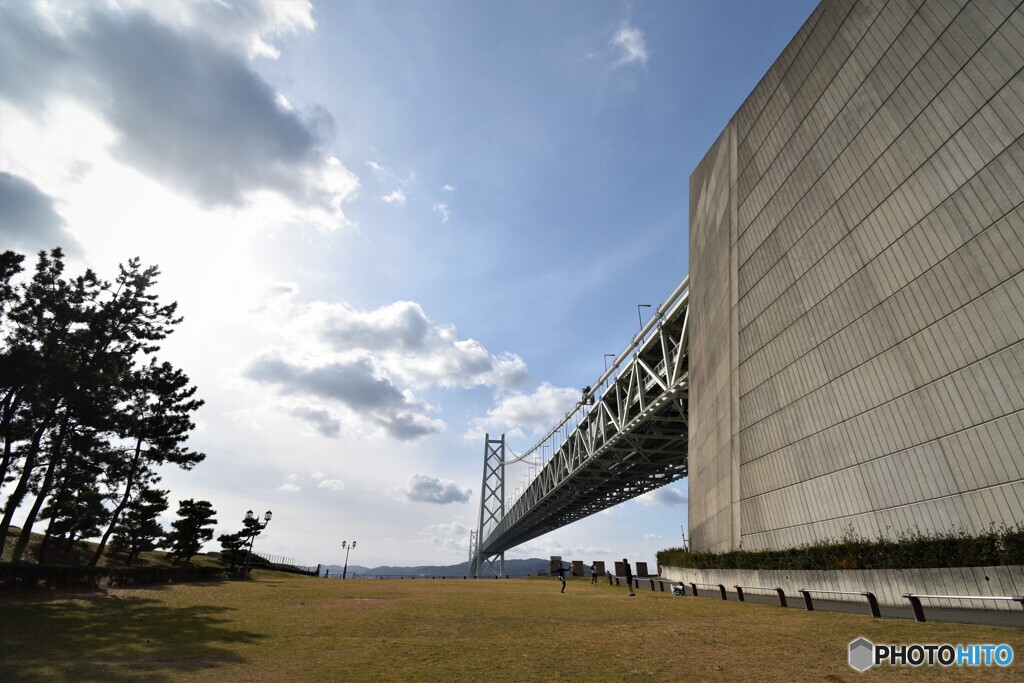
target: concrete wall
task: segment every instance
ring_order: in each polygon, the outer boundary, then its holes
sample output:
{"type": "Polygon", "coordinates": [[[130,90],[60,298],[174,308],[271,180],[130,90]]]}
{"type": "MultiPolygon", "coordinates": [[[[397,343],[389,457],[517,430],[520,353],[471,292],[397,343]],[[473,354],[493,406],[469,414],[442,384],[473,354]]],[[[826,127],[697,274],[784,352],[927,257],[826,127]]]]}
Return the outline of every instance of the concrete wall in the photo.
{"type": "Polygon", "coordinates": [[[904,531],[965,530],[973,533],[1024,520],[1024,63],[1024,10],[1014,2],[827,0],[819,6],[735,115],[691,178],[691,340],[690,533],[694,550],[782,548],[855,533],[869,538],[904,531]]]}
{"type": "Polygon", "coordinates": [[[718,139],[690,179],[690,319],[689,484],[689,519],[691,542],[695,547],[724,550],[739,544],[739,453],[737,440],[738,408],[736,385],[737,340],[735,324],[736,304],[735,216],[731,199],[734,194],[735,143],[731,125],[718,139]]]}
{"type": "MultiPolygon", "coordinates": [[[[674,582],[681,581],[689,587],[689,583],[722,584],[732,594],[735,586],[781,587],[791,603],[801,600],[800,590],[827,590],[853,592],[871,591],[882,605],[909,607],[909,602],[900,596],[905,593],[943,595],[1010,597],[1024,594],[1024,567],[1017,566],[939,569],[802,571],[762,570],[704,570],[669,567],[661,567],[661,577],[674,582]]],[[[975,609],[981,608],[1020,612],[1020,605],[1016,602],[934,599],[924,601],[925,608],[932,607],[975,609]]],[[[865,598],[858,596],[811,596],[817,598],[862,603],[866,604],[865,598]]],[[[706,589],[710,595],[715,589],[706,589]]]]}

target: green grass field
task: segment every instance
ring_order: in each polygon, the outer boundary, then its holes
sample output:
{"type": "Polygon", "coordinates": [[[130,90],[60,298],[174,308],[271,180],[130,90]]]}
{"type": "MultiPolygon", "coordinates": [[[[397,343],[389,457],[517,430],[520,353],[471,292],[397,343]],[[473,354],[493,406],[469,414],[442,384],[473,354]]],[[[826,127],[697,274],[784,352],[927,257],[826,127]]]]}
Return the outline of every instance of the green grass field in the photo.
{"type": "Polygon", "coordinates": [[[253,581],[179,585],[78,594],[0,593],[0,681],[333,681],[364,680],[465,681],[744,680],[845,681],[907,679],[1024,680],[1024,631],[1003,628],[871,619],[853,615],[783,610],[772,606],[642,592],[630,599],[624,589],[575,578],[561,595],[557,579],[339,581],[255,571],[253,581]],[[878,643],[1008,643],[1018,658],[1009,669],[876,668],[861,675],[847,666],[847,644],[860,635],[878,643]]]}

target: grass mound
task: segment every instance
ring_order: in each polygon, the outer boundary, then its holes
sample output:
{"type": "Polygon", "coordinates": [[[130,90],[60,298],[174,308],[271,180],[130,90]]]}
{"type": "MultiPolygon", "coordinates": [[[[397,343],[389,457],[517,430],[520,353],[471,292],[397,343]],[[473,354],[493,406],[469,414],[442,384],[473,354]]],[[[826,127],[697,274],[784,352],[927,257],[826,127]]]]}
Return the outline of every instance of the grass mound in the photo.
{"type": "MultiPolygon", "coordinates": [[[[46,565],[84,566],[89,564],[98,547],[97,543],[89,541],[77,541],[70,546],[60,541],[51,541],[46,551],[46,565]]],[[[162,551],[143,551],[135,560],[131,566],[169,567],[174,563],[169,553],[162,551]]],[[[100,568],[126,567],[127,554],[115,552],[108,545],[97,564],[100,568]]],[[[42,534],[32,533],[22,561],[31,564],[38,563],[39,553],[43,538],[42,534]]],[[[0,563],[11,561],[14,547],[21,532],[20,528],[12,527],[8,532],[0,557],[0,563]]],[[[191,559],[190,565],[200,567],[224,567],[218,553],[203,555],[197,555],[191,559]]]]}

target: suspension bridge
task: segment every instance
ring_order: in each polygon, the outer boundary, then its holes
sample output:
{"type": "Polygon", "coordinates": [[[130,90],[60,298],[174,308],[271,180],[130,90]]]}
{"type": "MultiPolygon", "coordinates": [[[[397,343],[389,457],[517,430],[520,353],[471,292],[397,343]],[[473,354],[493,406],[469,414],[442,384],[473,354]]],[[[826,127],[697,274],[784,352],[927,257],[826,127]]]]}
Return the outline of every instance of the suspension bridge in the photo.
{"type": "Polygon", "coordinates": [[[689,279],[684,279],[594,384],[583,388],[579,402],[546,435],[519,455],[511,450],[503,436],[494,439],[486,437],[478,528],[470,534],[470,572],[478,576],[503,575],[504,552],[529,540],[687,476],[689,279]],[[505,477],[512,467],[523,473],[517,482],[505,477]]]}

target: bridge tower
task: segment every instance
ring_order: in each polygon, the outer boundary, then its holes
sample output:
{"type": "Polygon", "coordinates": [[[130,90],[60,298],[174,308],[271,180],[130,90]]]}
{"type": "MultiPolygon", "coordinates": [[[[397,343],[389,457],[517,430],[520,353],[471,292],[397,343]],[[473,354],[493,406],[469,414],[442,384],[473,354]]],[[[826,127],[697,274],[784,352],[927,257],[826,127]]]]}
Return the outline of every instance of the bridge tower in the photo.
{"type": "Polygon", "coordinates": [[[470,573],[475,576],[504,576],[504,550],[499,554],[488,556],[483,555],[484,542],[491,530],[500,523],[505,513],[505,489],[504,484],[505,462],[505,438],[503,434],[500,439],[492,439],[488,433],[485,437],[484,463],[481,490],[481,502],[479,524],[475,541],[475,552],[471,562],[470,573]]]}

